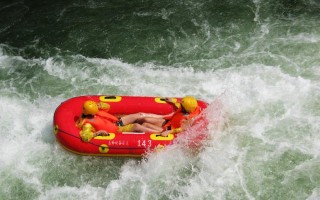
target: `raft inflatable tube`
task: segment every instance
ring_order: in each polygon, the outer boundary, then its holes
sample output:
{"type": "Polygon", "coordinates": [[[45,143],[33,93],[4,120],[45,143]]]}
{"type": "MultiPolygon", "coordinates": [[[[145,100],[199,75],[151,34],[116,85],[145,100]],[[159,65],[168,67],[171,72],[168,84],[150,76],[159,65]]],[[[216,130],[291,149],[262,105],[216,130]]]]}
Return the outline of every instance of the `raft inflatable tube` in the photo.
{"type": "MultiPolygon", "coordinates": [[[[80,96],[69,99],[61,103],[57,108],[54,114],[54,133],[57,140],[65,149],[74,153],[83,155],[104,156],[116,156],[137,157],[141,157],[147,152],[162,149],[167,145],[172,144],[177,135],[171,134],[165,137],[157,133],[141,132],[123,132],[111,133],[107,136],[99,136],[95,137],[89,142],[83,142],[80,137],[80,129],[76,126],[76,122],[79,118],[82,112],[82,106],[85,101],[90,100],[97,102],[107,102],[110,106],[109,113],[118,116],[141,112],[151,113],[163,115],[164,114],[168,114],[174,111],[174,105],[165,102],[164,98],[160,97],[123,96],[105,96],[93,95],[91,96],[80,96]]],[[[201,110],[201,111],[207,107],[207,103],[198,99],[198,104],[201,110]]],[[[181,98],[175,98],[179,100],[181,98]]]]}

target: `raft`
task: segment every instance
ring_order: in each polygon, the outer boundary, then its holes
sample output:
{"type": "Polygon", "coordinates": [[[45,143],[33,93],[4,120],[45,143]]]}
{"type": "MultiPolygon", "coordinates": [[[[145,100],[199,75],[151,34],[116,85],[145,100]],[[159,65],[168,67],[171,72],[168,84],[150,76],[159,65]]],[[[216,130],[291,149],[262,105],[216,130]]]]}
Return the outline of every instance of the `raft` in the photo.
{"type": "MultiPolygon", "coordinates": [[[[82,155],[103,156],[115,156],[136,157],[140,157],[148,152],[162,149],[166,146],[172,144],[176,137],[175,133],[167,136],[162,136],[158,133],[144,132],[121,132],[111,133],[107,136],[99,136],[95,137],[89,142],[83,142],[80,137],[80,129],[76,126],[76,122],[79,118],[81,116],[83,103],[88,100],[92,100],[96,102],[107,102],[110,106],[109,113],[118,116],[141,112],[159,114],[161,115],[168,114],[174,111],[174,105],[167,103],[163,97],[122,96],[90,95],[92,96],[82,96],[74,97],[63,102],[58,106],[54,114],[53,124],[55,137],[62,147],[71,152],[82,155]]],[[[207,103],[198,99],[198,104],[201,111],[207,107],[207,103]]],[[[175,99],[179,100],[182,98],[177,98],[175,99]]],[[[178,134],[184,134],[182,132],[178,134]]]]}

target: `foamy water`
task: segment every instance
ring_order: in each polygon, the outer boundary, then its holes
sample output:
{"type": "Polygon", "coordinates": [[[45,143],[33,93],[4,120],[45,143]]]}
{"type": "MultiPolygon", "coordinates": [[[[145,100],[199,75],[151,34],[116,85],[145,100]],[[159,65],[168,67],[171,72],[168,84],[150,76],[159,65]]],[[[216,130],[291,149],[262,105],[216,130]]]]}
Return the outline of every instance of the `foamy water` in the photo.
{"type": "MultiPolygon", "coordinates": [[[[148,155],[147,160],[83,157],[66,152],[56,142],[52,133],[52,118],[55,108],[69,96],[64,95],[53,96],[33,92],[40,97],[31,98],[15,89],[15,83],[8,81],[2,84],[12,84],[13,90],[2,88],[0,113],[7,113],[1,117],[1,152],[0,159],[1,173],[3,178],[1,182],[2,194],[7,198],[27,193],[29,198],[52,199],[66,198],[71,199],[83,198],[90,199],[151,199],[155,198],[182,199],[212,199],[237,198],[252,199],[266,197],[275,198],[279,195],[290,197],[291,194],[283,193],[293,187],[297,189],[306,187],[307,182],[312,189],[310,199],[318,197],[319,147],[319,121],[318,100],[313,97],[319,94],[319,82],[289,75],[283,72],[277,67],[257,65],[207,72],[196,72],[189,68],[180,69],[151,65],[139,66],[127,64],[117,60],[91,59],[81,58],[95,67],[96,71],[76,70],[74,66],[65,67],[65,62],[53,62],[51,58],[43,61],[28,60],[23,62],[41,63],[46,76],[67,81],[74,90],[69,95],[80,95],[85,86],[80,85],[80,81],[88,81],[87,77],[97,76],[88,87],[96,88],[97,93],[101,93],[109,80],[112,84],[107,87],[121,88],[117,92],[125,94],[171,96],[177,94],[181,96],[189,91],[199,98],[211,103],[206,112],[211,122],[209,126],[210,139],[205,143],[202,151],[195,154],[189,152],[180,145],[173,145],[163,152],[148,155]],[[119,71],[133,72],[141,69],[145,72],[138,76],[143,84],[132,76],[131,81],[120,82],[115,81],[129,74],[123,74],[119,77],[113,76],[119,71]],[[22,192],[14,191],[14,187],[22,188],[22,192]],[[109,68],[113,69],[106,74],[101,72],[109,68]],[[171,73],[179,73],[173,80],[171,73]],[[176,88],[169,86],[180,83],[176,88]],[[279,193],[271,192],[279,188],[279,193]],[[193,80],[191,89],[188,85],[193,80]]],[[[31,82],[27,85],[21,83],[25,90],[37,83],[31,82]]],[[[14,60],[17,58],[10,57],[6,59],[14,60]]]]}
{"type": "Polygon", "coordinates": [[[160,2],[152,4],[134,2],[120,3],[107,3],[91,1],[87,3],[71,2],[63,4],[38,5],[22,2],[0,5],[8,21],[1,24],[0,35],[0,199],[184,199],[305,199],[314,200],[320,198],[320,54],[319,3],[315,1],[298,1],[294,4],[269,0],[246,2],[191,1],[181,2],[160,2]],[[125,158],[107,158],[80,156],[65,151],[55,140],[52,125],[53,112],[61,102],[71,97],[88,94],[154,96],[171,97],[191,95],[210,103],[205,112],[208,119],[208,139],[197,152],[184,145],[198,132],[190,129],[173,145],[158,153],[152,153],[141,159],[125,158]],[[51,25],[41,19],[49,19],[51,25]],[[42,25],[33,25],[34,20],[42,25]]]}

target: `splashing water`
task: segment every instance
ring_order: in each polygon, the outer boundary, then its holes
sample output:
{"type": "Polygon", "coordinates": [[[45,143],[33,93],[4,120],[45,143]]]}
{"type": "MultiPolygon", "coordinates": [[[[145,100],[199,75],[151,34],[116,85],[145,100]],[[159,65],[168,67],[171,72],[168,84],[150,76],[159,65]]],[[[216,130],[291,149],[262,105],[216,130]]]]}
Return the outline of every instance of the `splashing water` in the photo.
{"type": "Polygon", "coordinates": [[[0,3],[0,118],[0,199],[311,199],[320,199],[320,135],[320,27],[319,2],[310,0],[282,1],[189,1],[137,1],[133,2],[73,1],[63,2],[13,1],[0,3]],[[200,133],[195,129],[189,128],[184,135],[180,135],[177,142],[163,151],[148,154],[144,159],[87,157],[75,155],[65,151],[55,140],[52,128],[52,119],[55,108],[63,101],[71,97],[86,94],[132,95],[153,96],[176,96],[193,95],[210,103],[205,112],[208,125],[206,131],[200,133]],[[186,145],[198,134],[209,136],[196,152],[186,145]]]}

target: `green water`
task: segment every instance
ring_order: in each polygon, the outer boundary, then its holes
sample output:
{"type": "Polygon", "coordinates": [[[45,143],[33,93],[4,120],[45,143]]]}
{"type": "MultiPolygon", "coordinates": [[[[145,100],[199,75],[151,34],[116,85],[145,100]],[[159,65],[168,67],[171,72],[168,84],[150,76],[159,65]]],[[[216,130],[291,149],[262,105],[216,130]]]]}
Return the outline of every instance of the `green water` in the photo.
{"type": "MultiPolygon", "coordinates": [[[[314,0],[193,1],[101,1],[90,0],[54,1],[13,1],[0,1],[0,113],[0,199],[189,199],[305,199],[314,200],[320,198],[320,126],[320,1],[314,0]],[[83,157],[67,152],[55,141],[52,125],[53,112],[62,101],[75,96],[87,94],[133,95],[150,96],[176,96],[193,95],[210,103],[206,112],[210,122],[208,126],[210,137],[200,152],[194,153],[180,144],[173,145],[163,152],[149,155],[144,159],[83,157]]],[[[191,129],[187,134],[195,134],[191,129]]]]}

